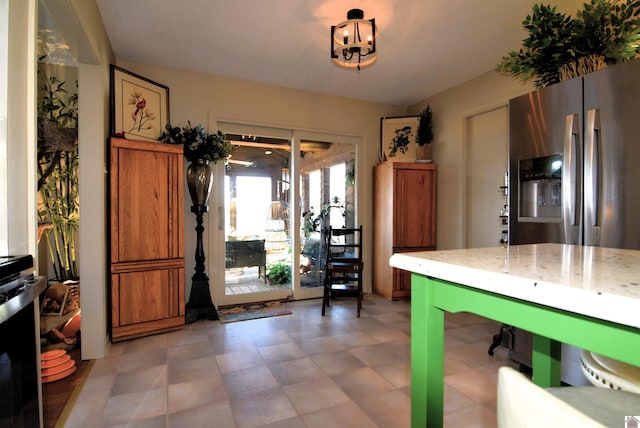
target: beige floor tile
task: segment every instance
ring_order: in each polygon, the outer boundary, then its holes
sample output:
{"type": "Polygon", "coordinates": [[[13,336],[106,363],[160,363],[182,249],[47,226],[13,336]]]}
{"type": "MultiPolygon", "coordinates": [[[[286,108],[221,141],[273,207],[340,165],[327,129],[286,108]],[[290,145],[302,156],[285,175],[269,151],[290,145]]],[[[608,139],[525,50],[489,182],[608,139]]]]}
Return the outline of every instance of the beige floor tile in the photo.
{"type": "Polygon", "coordinates": [[[365,346],[356,348],[352,348],[349,352],[362,361],[365,365],[374,366],[391,363],[399,359],[398,355],[388,349],[382,344],[377,344],[375,345],[365,346]]]}
{"type": "Polygon", "coordinates": [[[346,348],[351,348],[377,344],[378,342],[366,333],[361,331],[343,334],[338,334],[333,336],[336,341],[341,345],[346,348]]]}
{"type": "Polygon", "coordinates": [[[477,405],[464,410],[458,413],[446,415],[444,419],[444,428],[451,428],[464,427],[467,428],[495,428],[497,425],[497,420],[495,412],[492,412],[481,405],[477,405]]]}
{"type": "MultiPolygon", "coordinates": [[[[319,299],[285,303],[294,313],[287,316],[225,324],[208,320],[198,320],[179,331],[113,344],[109,348],[107,358],[96,361],[66,423],[66,427],[203,427],[239,428],[252,427],[290,428],[342,427],[408,427],[410,415],[410,303],[392,302],[378,296],[366,295],[361,317],[357,319],[354,299],[335,299],[323,318],[319,299]]],[[[486,352],[500,325],[472,314],[445,314],[445,398],[444,409],[446,426],[494,427],[495,421],[497,370],[502,365],[509,364],[506,349],[499,347],[492,358],[486,352]]]]}
{"type": "Polygon", "coordinates": [[[127,354],[145,352],[158,349],[166,349],[168,345],[168,340],[166,334],[159,334],[132,340],[126,341],[123,353],[127,354]]]}
{"type": "Polygon", "coordinates": [[[484,375],[474,370],[468,370],[463,372],[457,373],[449,376],[445,376],[445,384],[455,389],[479,404],[484,403],[491,400],[495,400],[497,388],[497,384],[495,380],[484,375]]]}
{"type": "Polygon", "coordinates": [[[203,406],[214,402],[227,401],[227,397],[221,376],[212,376],[203,379],[169,385],[168,390],[168,412],[171,413],[179,412],[190,408],[203,406]]]}
{"type": "Polygon", "coordinates": [[[295,360],[305,357],[306,355],[296,343],[285,343],[282,344],[258,347],[258,351],[267,363],[272,363],[284,361],[295,360]]]}
{"type": "MultiPolygon", "coordinates": [[[[167,333],[167,339],[168,347],[172,347],[195,343],[208,341],[208,337],[207,330],[201,327],[202,328],[189,328],[169,333],[167,333]]],[[[199,326],[201,324],[190,324],[189,327],[191,327],[195,325],[199,326]]]]}
{"type": "Polygon", "coordinates": [[[165,364],[167,363],[167,348],[159,348],[140,352],[123,354],[120,358],[120,362],[116,371],[117,374],[121,373],[137,371],[143,369],[165,364]]]}
{"type": "Polygon", "coordinates": [[[107,357],[100,359],[96,359],[91,370],[91,375],[96,377],[115,374],[116,373],[121,362],[121,354],[118,355],[107,357]]]}
{"type": "Polygon", "coordinates": [[[444,375],[446,376],[454,374],[468,370],[470,370],[470,367],[463,363],[459,361],[449,358],[445,358],[444,367],[444,375]]]}
{"type": "Polygon", "coordinates": [[[463,394],[459,392],[456,389],[446,384],[444,386],[444,415],[454,414],[462,411],[471,407],[474,407],[478,405],[475,401],[463,394]]]}
{"type": "Polygon", "coordinates": [[[260,353],[255,349],[250,349],[250,350],[234,352],[226,354],[218,355],[216,356],[216,360],[220,373],[224,374],[253,367],[255,367],[266,364],[260,353]]]}
{"type": "Polygon", "coordinates": [[[336,353],[318,355],[312,358],[315,363],[329,376],[336,377],[349,373],[360,368],[365,367],[364,363],[347,351],[334,352],[336,353]]]}
{"type": "Polygon", "coordinates": [[[104,409],[102,420],[103,426],[107,426],[127,423],[131,421],[163,415],[167,414],[167,387],[162,387],[149,390],[114,396],[109,399],[104,409]]]}
{"type": "Polygon", "coordinates": [[[285,393],[281,388],[275,388],[247,398],[231,400],[231,408],[238,428],[250,428],[262,426],[271,423],[292,418],[298,415],[295,409],[285,393]]]}
{"type": "Polygon", "coordinates": [[[390,391],[394,388],[392,384],[387,381],[370,367],[366,367],[357,369],[350,373],[342,375],[338,377],[333,377],[334,380],[351,399],[354,400],[365,397],[390,391]]]}
{"type": "Polygon", "coordinates": [[[329,427],[352,428],[377,428],[377,425],[352,401],[305,415],[302,416],[308,428],[325,428],[329,427]]]}
{"type": "Polygon", "coordinates": [[[239,399],[249,397],[255,397],[266,391],[280,386],[267,366],[260,366],[252,368],[236,371],[223,375],[223,382],[230,400],[239,399]]]}
{"type": "Polygon", "coordinates": [[[411,369],[409,360],[403,360],[405,361],[395,362],[374,367],[374,370],[395,387],[398,388],[402,388],[410,385],[411,379],[411,369]]]}
{"type": "Polygon", "coordinates": [[[92,426],[95,427],[100,426],[103,419],[104,410],[106,406],[108,399],[99,399],[82,402],[77,401],[74,406],[72,411],[64,424],[65,428],[84,428],[92,426]]]}
{"type": "Polygon", "coordinates": [[[379,427],[392,428],[409,428],[411,425],[411,401],[409,397],[397,390],[393,390],[388,392],[361,399],[355,401],[358,405],[379,427]]]}
{"type": "Polygon", "coordinates": [[[213,403],[179,412],[168,414],[168,428],[206,427],[227,428],[236,428],[231,408],[227,401],[213,403]]]}
{"type": "Polygon", "coordinates": [[[381,343],[385,348],[390,350],[403,359],[410,360],[410,354],[411,348],[409,335],[404,338],[399,340],[388,342],[381,343]]]}
{"type": "Polygon", "coordinates": [[[270,424],[264,425],[263,428],[307,428],[306,425],[301,417],[295,417],[284,420],[275,422],[270,424]]]}
{"type": "Polygon", "coordinates": [[[323,354],[340,351],[344,349],[341,345],[332,338],[324,336],[325,337],[315,337],[310,339],[302,340],[298,343],[299,347],[309,356],[313,356],[323,354]]]}
{"type": "Polygon", "coordinates": [[[132,372],[120,373],[116,375],[110,395],[115,396],[135,392],[148,390],[160,387],[166,387],[167,383],[167,365],[160,365],[138,370],[132,372]]]}
{"type": "Polygon", "coordinates": [[[95,400],[107,400],[111,394],[111,392],[115,379],[115,375],[108,375],[104,376],[92,376],[87,378],[77,399],[77,403],[87,402],[95,400]]]}
{"type": "Polygon", "coordinates": [[[168,383],[171,384],[191,381],[213,376],[220,375],[215,356],[207,356],[209,357],[198,358],[181,361],[168,364],[168,383]]]}
{"type": "Polygon", "coordinates": [[[314,363],[312,359],[306,357],[296,360],[284,361],[268,365],[273,375],[280,385],[285,385],[302,382],[311,379],[323,376],[326,374],[314,363]]]}
{"type": "Polygon", "coordinates": [[[298,412],[302,415],[313,412],[340,404],[348,402],[350,399],[334,381],[325,376],[316,378],[303,382],[284,386],[283,389],[298,412]]]}
{"type": "Polygon", "coordinates": [[[206,357],[214,355],[210,342],[207,340],[194,343],[185,344],[180,346],[170,347],[168,350],[168,361],[172,363],[198,358],[206,357]]]}

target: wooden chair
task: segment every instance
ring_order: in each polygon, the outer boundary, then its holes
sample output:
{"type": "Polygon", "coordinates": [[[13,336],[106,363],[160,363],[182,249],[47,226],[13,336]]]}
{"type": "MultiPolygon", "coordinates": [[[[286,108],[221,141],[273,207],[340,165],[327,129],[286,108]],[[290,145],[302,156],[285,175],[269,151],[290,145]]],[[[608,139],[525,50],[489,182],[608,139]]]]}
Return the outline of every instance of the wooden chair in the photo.
{"type": "Polygon", "coordinates": [[[338,296],[357,297],[357,316],[360,316],[363,295],[362,284],[363,263],[362,258],[362,225],[358,228],[336,228],[330,227],[326,237],[326,254],[324,288],[322,313],[324,317],[326,307],[330,305],[330,298],[338,296]]]}

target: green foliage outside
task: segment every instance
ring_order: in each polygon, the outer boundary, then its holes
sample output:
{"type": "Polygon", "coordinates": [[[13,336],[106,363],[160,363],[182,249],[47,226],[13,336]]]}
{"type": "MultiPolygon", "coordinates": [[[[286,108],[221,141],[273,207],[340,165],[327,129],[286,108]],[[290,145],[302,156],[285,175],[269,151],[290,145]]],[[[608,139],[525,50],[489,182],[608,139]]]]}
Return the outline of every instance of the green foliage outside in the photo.
{"type": "Polygon", "coordinates": [[[285,284],[291,282],[291,265],[281,262],[276,263],[272,264],[267,267],[267,278],[270,284],[285,284]]]}

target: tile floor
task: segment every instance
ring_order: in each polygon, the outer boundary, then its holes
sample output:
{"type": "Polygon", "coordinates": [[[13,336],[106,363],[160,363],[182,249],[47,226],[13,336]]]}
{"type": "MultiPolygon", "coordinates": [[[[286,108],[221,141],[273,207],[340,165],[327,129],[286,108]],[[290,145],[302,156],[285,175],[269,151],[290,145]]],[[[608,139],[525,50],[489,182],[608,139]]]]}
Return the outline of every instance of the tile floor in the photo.
{"type": "MultiPolygon", "coordinates": [[[[179,331],[113,344],[107,357],[96,361],[64,427],[265,427],[385,427],[410,427],[410,306],[408,302],[390,302],[373,295],[366,295],[361,318],[355,318],[355,303],[352,299],[336,300],[323,318],[320,314],[321,300],[314,300],[286,303],[293,311],[292,315],[226,324],[201,319],[179,331]]],[[[492,335],[498,331],[499,324],[470,314],[448,314],[446,318],[445,359],[445,426],[496,427],[495,413],[497,368],[508,363],[505,350],[499,347],[492,358],[486,354],[492,335]]]]}

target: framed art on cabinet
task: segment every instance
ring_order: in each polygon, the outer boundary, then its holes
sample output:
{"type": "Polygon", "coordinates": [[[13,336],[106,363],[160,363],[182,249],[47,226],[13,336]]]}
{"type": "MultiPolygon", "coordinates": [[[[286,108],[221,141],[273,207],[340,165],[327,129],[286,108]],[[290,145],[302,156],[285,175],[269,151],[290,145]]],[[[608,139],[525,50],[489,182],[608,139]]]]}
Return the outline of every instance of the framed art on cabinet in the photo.
{"type": "Polygon", "coordinates": [[[384,162],[412,162],[416,160],[416,148],[417,144],[416,139],[420,116],[407,116],[405,117],[399,117],[381,118],[381,137],[380,160],[384,162]]]}
{"type": "Polygon", "coordinates": [[[111,65],[111,135],[136,140],[157,141],[165,129],[166,124],[169,123],[169,88],[163,85],[113,65],[111,65]]]}

